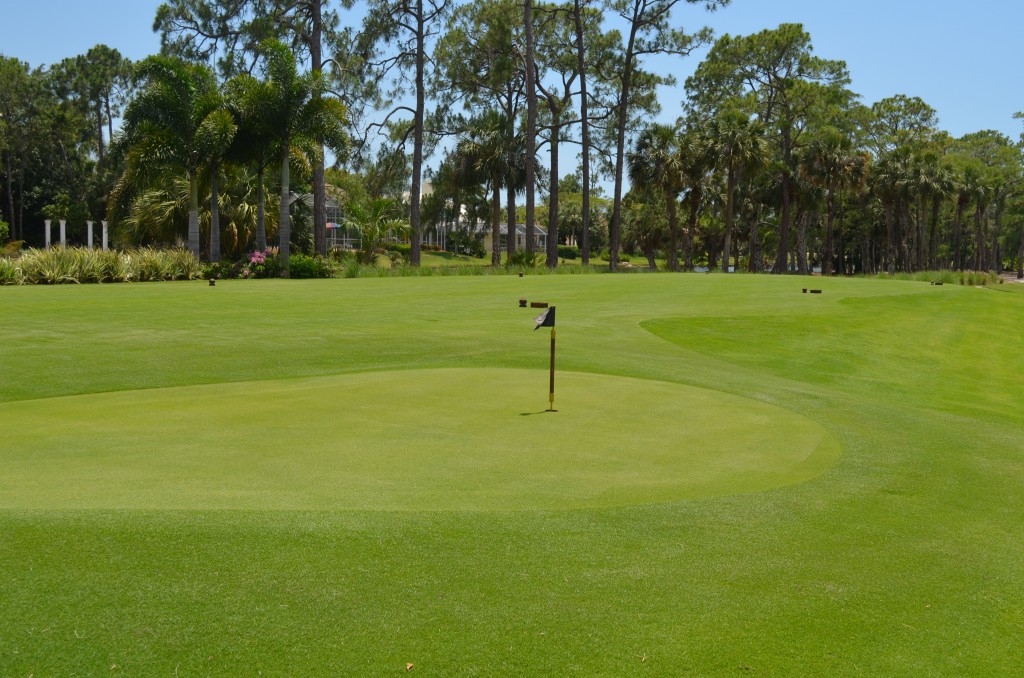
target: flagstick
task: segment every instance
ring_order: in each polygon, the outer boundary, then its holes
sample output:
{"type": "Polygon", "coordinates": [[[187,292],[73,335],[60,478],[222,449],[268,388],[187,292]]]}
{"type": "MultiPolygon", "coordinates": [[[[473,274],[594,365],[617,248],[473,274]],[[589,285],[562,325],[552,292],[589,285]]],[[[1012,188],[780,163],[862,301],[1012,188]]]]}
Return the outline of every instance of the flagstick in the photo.
{"type": "Polygon", "coordinates": [[[550,373],[549,404],[549,411],[554,411],[555,387],[555,356],[556,334],[555,328],[552,326],[551,335],[550,373]]]}

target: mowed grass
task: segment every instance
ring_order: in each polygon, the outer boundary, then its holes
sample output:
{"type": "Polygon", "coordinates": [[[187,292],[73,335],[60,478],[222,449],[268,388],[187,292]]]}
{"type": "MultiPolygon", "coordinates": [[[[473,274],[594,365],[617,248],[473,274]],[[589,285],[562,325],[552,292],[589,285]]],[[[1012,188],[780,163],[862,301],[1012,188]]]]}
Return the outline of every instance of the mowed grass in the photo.
{"type": "Polygon", "coordinates": [[[824,428],[787,410],[722,394],[669,383],[578,373],[563,373],[558,386],[566,405],[556,412],[521,410],[546,400],[547,374],[542,371],[475,369],[360,373],[352,375],[109,393],[0,405],[0,415],[11,422],[4,474],[0,478],[0,507],[7,508],[496,510],[601,507],[675,500],[765,489],[812,478],[839,458],[839,443],[824,428]],[[658,429],[658,445],[637,434],[632,423],[658,429]],[[730,437],[719,437],[724,412],[729,412],[730,437]]]}
{"type": "Polygon", "coordinates": [[[1024,396],[1021,391],[1023,296],[983,289],[871,280],[817,280],[823,295],[801,295],[802,279],[719,275],[608,275],[274,281],[0,289],[0,675],[394,675],[407,672],[429,675],[1015,675],[1024,657],[1019,638],[1024,619],[1024,396]],[[548,332],[531,332],[534,310],[517,308],[520,296],[558,304],[559,412],[546,415],[548,332]]]}

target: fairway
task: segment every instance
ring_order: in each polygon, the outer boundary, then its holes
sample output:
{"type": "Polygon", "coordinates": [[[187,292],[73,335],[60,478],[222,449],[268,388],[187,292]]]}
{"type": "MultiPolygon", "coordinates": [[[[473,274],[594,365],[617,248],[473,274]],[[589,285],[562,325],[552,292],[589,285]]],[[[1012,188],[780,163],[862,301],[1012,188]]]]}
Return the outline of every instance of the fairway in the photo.
{"type": "Polygon", "coordinates": [[[1024,660],[1024,396],[1022,389],[1024,295],[1001,290],[862,279],[813,279],[823,294],[802,294],[810,279],[763,276],[637,274],[240,281],[0,288],[0,675],[406,675],[451,676],[1013,675],[1024,660]],[[557,413],[547,409],[548,334],[532,331],[536,310],[518,308],[520,297],[558,305],[557,413]]]}
{"type": "Polygon", "coordinates": [[[558,412],[522,411],[546,400],[547,373],[518,370],[446,370],[392,372],[91,395],[0,405],[0,417],[13,423],[6,433],[15,444],[0,478],[0,508],[493,510],[498,509],[557,509],[627,505],[755,491],[811,478],[838,458],[838,443],[823,427],[778,407],[715,392],[661,382],[573,373],[562,375],[558,385],[565,404],[558,412]],[[387,416],[392,410],[405,412],[401,418],[387,416]],[[250,422],[262,422],[257,433],[250,422]]]}

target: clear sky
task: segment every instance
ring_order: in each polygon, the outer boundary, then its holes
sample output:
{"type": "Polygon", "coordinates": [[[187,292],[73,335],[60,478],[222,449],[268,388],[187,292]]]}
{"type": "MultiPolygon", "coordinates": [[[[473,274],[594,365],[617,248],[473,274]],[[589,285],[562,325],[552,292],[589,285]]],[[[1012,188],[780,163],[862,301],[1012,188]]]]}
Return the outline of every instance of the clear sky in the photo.
{"type": "MultiPolygon", "coordinates": [[[[1020,0],[742,0],[733,0],[732,6],[709,15],[698,5],[684,5],[674,16],[686,29],[710,24],[718,34],[748,34],[786,22],[802,23],[811,34],[817,56],[847,61],[854,89],[867,104],[898,93],[921,97],[938,111],[941,127],[955,136],[982,129],[996,129],[1017,138],[1024,126],[1012,118],[1013,112],[1024,109],[1024,62],[1021,35],[1024,25],[1024,3],[1020,0]]],[[[0,9],[0,53],[29,62],[33,66],[54,63],[102,42],[119,50],[128,57],[136,60],[158,50],[159,38],[151,31],[157,0],[55,0],[41,1],[13,0],[0,9]]],[[[682,93],[682,82],[700,60],[698,55],[675,67],[680,87],[663,93],[666,119],[674,119],[682,93]]]]}

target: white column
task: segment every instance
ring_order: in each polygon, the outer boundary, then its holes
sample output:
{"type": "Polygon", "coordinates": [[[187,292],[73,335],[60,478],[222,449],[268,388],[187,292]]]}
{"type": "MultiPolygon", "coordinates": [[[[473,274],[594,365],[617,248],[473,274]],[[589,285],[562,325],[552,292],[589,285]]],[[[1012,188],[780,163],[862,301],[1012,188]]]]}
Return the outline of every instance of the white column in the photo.
{"type": "Polygon", "coordinates": [[[62,247],[66,247],[66,220],[64,219],[59,220],[60,230],[60,243],[62,247]]]}
{"type": "Polygon", "coordinates": [[[93,248],[93,221],[87,221],[87,248],[92,251],[93,248]]]}
{"type": "Polygon", "coordinates": [[[102,247],[103,251],[108,251],[108,221],[102,221],[102,247]]]}
{"type": "Polygon", "coordinates": [[[44,220],[45,228],[45,249],[50,249],[51,243],[51,220],[49,219],[44,220]]]}

